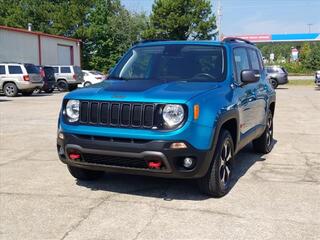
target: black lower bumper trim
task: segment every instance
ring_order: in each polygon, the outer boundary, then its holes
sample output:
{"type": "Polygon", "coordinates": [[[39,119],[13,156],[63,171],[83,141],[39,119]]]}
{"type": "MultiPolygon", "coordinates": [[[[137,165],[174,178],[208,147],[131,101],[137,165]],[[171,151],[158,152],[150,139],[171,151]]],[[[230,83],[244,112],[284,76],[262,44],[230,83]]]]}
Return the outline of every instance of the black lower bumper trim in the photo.
{"type": "Polygon", "coordinates": [[[105,139],[101,138],[85,137],[72,134],[64,134],[64,140],[58,138],[57,144],[60,160],[67,164],[94,170],[99,170],[123,173],[173,178],[199,178],[205,175],[210,165],[213,153],[212,151],[204,151],[196,149],[186,142],[188,149],[170,149],[171,141],[138,141],[122,139],[118,141],[112,141],[108,138],[105,139]],[[183,167],[182,162],[185,157],[191,157],[195,159],[195,163],[192,169],[187,169],[183,167]],[[70,152],[76,152],[82,155],[80,159],[73,160],[69,158],[70,152]],[[152,162],[161,162],[161,167],[157,168],[151,168],[147,163],[152,162]]]}

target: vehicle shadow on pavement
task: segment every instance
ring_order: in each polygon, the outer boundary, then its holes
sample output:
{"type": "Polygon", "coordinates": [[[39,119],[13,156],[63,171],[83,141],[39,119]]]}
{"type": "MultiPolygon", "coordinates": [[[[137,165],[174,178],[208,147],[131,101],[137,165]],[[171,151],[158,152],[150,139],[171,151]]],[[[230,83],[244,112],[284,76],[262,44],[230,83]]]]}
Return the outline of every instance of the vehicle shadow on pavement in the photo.
{"type": "MultiPolygon", "coordinates": [[[[210,198],[199,191],[197,184],[195,180],[177,179],[168,179],[152,177],[120,174],[110,173],[106,173],[102,179],[92,182],[77,180],[76,184],[80,186],[86,187],[94,191],[106,191],[121,194],[127,194],[153,198],[161,198],[166,201],[175,200],[182,200],[201,201],[210,198]]],[[[251,145],[249,145],[240,151],[236,157],[235,166],[231,184],[233,188],[243,175],[244,176],[251,167],[257,162],[266,160],[265,159],[262,154],[258,154],[254,152],[251,145]]],[[[274,144],[275,145],[277,141],[275,139],[274,144]]]]}
{"type": "MultiPolygon", "coordinates": [[[[231,184],[232,188],[235,186],[242,176],[244,176],[251,167],[257,162],[265,161],[266,160],[265,156],[267,155],[256,153],[253,149],[253,148],[252,144],[249,144],[236,155],[235,161],[235,165],[232,179],[231,184]]],[[[272,145],[273,143],[273,149],[276,144],[277,144],[277,140],[274,139],[272,145]]]]}

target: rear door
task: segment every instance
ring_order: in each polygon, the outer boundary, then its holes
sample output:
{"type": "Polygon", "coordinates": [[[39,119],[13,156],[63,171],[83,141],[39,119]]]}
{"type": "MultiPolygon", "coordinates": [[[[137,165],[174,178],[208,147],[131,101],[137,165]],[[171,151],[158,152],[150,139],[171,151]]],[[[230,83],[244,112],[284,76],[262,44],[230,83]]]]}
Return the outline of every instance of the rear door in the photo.
{"type": "Polygon", "coordinates": [[[32,64],[24,64],[24,66],[26,69],[27,73],[29,76],[30,77],[30,81],[34,83],[38,83],[42,82],[42,78],[40,74],[40,69],[34,65],[32,64]]]}
{"type": "Polygon", "coordinates": [[[24,79],[23,77],[24,73],[21,67],[21,65],[10,65],[12,64],[8,65],[8,72],[7,77],[8,75],[10,79],[14,81],[23,81],[24,79]]]}
{"type": "Polygon", "coordinates": [[[73,74],[71,70],[71,67],[69,66],[61,66],[60,69],[60,77],[61,77],[65,78],[68,82],[71,81],[75,81],[74,77],[73,79],[73,74]]]}

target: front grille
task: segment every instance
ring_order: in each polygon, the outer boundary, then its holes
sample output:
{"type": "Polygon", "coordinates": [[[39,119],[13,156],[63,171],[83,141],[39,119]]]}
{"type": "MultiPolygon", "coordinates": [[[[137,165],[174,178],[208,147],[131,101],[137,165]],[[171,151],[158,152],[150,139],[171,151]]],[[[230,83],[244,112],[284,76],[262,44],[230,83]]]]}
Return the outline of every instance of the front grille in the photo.
{"type": "Polygon", "coordinates": [[[145,169],[148,168],[147,162],[143,159],[136,158],[132,158],[120,157],[103,155],[95,154],[90,154],[86,153],[82,155],[82,161],[88,163],[98,164],[102,165],[113,166],[124,167],[145,169]]]}
{"type": "Polygon", "coordinates": [[[114,127],[151,128],[156,125],[155,120],[156,106],[155,104],[141,103],[112,102],[82,101],[81,100],[80,107],[80,123],[84,124],[97,125],[107,126],[114,127]]]}

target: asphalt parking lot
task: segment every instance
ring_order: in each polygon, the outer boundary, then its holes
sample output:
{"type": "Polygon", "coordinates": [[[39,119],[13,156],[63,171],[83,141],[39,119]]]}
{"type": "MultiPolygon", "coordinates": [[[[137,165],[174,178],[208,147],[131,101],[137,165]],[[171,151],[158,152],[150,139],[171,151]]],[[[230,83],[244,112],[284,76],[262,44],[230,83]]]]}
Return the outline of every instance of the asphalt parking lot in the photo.
{"type": "Polygon", "coordinates": [[[285,87],[277,91],[277,102],[275,120],[275,147],[270,155],[257,155],[253,153],[250,146],[240,152],[237,158],[237,170],[234,180],[234,187],[226,197],[219,199],[211,199],[199,193],[196,184],[192,181],[170,180],[146,177],[108,174],[100,181],[95,183],[78,182],[70,176],[66,168],[58,159],[56,152],[56,132],[57,118],[63,94],[43,95],[28,97],[7,98],[0,95],[0,239],[167,239],[320,239],[320,91],[310,87],[285,87]]]}

